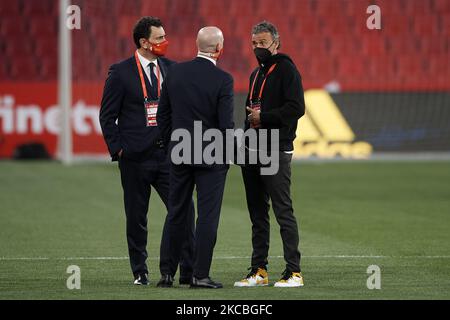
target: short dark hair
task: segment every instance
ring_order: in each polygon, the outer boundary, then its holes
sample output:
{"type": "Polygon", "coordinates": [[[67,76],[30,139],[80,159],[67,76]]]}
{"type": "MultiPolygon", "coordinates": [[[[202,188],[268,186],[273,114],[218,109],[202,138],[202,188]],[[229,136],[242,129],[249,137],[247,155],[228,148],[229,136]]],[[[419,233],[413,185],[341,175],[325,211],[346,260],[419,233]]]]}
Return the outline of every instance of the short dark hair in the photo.
{"type": "Polygon", "coordinates": [[[278,50],[281,46],[280,36],[277,29],[273,24],[265,20],[261,22],[252,27],[252,35],[263,33],[267,32],[271,34],[273,40],[277,40],[280,42],[277,48],[278,50]]]}
{"type": "Polygon", "coordinates": [[[163,25],[160,19],[156,17],[146,16],[148,17],[142,17],[135,25],[133,29],[133,38],[137,48],[141,47],[139,40],[142,38],[148,39],[151,35],[151,27],[153,26],[158,28],[163,26],[163,25]]]}

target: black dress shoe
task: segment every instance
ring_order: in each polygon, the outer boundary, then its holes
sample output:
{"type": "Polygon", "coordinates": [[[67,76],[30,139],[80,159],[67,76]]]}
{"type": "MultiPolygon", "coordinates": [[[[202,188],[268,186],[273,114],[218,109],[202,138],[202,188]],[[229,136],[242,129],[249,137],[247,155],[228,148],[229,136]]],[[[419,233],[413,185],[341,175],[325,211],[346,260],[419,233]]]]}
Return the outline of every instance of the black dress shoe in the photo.
{"type": "Polygon", "coordinates": [[[223,286],[221,283],[215,282],[208,277],[202,279],[198,279],[195,277],[193,277],[192,280],[190,287],[191,288],[203,288],[214,289],[223,288],[223,286]]]}
{"type": "Polygon", "coordinates": [[[161,278],[157,284],[157,287],[162,287],[166,288],[168,287],[172,287],[174,279],[173,278],[171,275],[162,275],[161,278]]]}
{"type": "Polygon", "coordinates": [[[134,285],[148,285],[149,283],[148,279],[148,275],[145,273],[141,273],[143,274],[136,274],[135,276],[134,285]]]}
{"type": "Polygon", "coordinates": [[[187,285],[191,284],[192,278],[192,276],[180,276],[179,280],[179,284],[182,285],[187,285]]]}

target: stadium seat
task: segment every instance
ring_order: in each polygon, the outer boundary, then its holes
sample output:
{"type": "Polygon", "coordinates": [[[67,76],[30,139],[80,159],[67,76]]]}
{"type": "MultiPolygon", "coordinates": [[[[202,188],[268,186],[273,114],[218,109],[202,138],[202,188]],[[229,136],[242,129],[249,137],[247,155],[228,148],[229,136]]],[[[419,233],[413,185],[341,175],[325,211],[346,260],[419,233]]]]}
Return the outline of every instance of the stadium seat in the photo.
{"type": "Polygon", "coordinates": [[[339,56],[358,55],[361,50],[361,41],[355,40],[355,36],[349,35],[339,35],[335,36],[328,37],[329,41],[329,48],[331,56],[339,56]]]}
{"type": "Polygon", "coordinates": [[[425,56],[434,55],[449,54],[450,52],[450,36],[444,37],[434,36],[436,37],[425,37],[421,38],[419,42],[420,52],[425,56]]]}
{"type": "MultiPolygon", "coordinates": [[[[49,16],[51,11],[52,12],[53,12],[53,8],[54,6],[58,6],[59,2],[58,1],[50,0],[27,0],[29,1],[24,1],[23,6],[23,12],[22,10],[23,15],[30,17],[35,16],[49,16]]],[[[18,1],[13,1],[16,2],[18,1]]]]}
{"type": "Polygon", "coordinates": [[[167,12],[168,5],[168,1],[166,0],[153,0],[151,1],[145,0],[142,2],[142,6],[140,14],[143,16],[155,16],[160,17],[162,18],[167,12]]]}
{"type": "Polygon", "coordinates": [[[298,37],[300,38],[304,36],[313,35],[319,35],[321,31],[319,18],[318,20],[317,17],[311,16],[301,16],[294,20],[294,24],[293,25],[292,30],[294,37],[298,37]]]}
{"type": "MultiPolygon", "coordinates": [[[[29,40],[23,37],[13,35],[13,36],[6,38],[7,40],[7,44],[4,49],[5,54],[11,57],[15,57],[15,55],[20,54],[28,55],[33,53],[33,49],[32,44],[29,40]]],[[[14,59],[14,61],[19,61],[16,59],[14,59]]]]}
{"type": "Polygon", "coordinates": [[[350,17],[367,16],[366,12],[368,7],[372,4],[372,1],[368,0],[363,0],[353,1],[349,0],[351,1],[346,1],[345,10],[346,14],[350,17]]]}
{"type": "Polygon", "coordinates": [[[18,15],[20,14],[20,10],[19,5],[20,7],[20,2],[18,1],[2,1],[1,5],[0,14],[1,19],[6,18],[4,17],[9,17],[13,16],[18,15]]]}
{"type": "Polygon", "coordinates": [[[449,14],[443,15],[442,15],[440,20],[441,24],[441,29],[440,27],[441,33],[442,35],[446,36],[450,36],[450,12],[449,14]]]}
{"type": "MultiPolygon", "coordinates": [[[[227,15],[230,17],[240,18],[244,16],[247,16],[252,17],[255,10],[255,6],[258,4],[253,2],[255,1],[253,0],[248,0],[244,1],[240,0],[230,0],[228,1],[227,2],[227,15]]],[[[238,20],[237,18],[236,21],[238,20]]]]}
{"type": "Polygon", "coordinates": [[[45,56],[40,59],[41,63],[40,71],[40,75],[44,81],[55,81],[58,77],[58,62],[57,57],[45,56]]]}
{"type": "Polygon", "coordinates": [[[446,0],[434,0],[434,8],[433,8],[435,12],[438,12],[442,14],[450,14],[450,1],[446,0]]]}
{"type": "Polygon", "coordinates": [[[311,6],[312,1],[308,0],[299,0],[295,1],[289,1],[288,6],[287,4],[286,12],[293,17],[305,16],[309,16],[313,14],[312,11],[312,4],[311,6]]]}
{"type": "Polygon", "coordinates": [[[390,35],[396,35],[394,36],[403,35],[407,35],[411,30],[411,21],[410,17],[403,14],[397,15],[383,15],[382,20],[381,18],[382,24],[382,30],[390,35]]]}
{"type": "Polygon", "coordinates": [[[366,77],[369,72],[367,60],[363,59],[356,59],[351,56],[347,57],[343,57],[337,58],[338,65],[337,63],[338,80],[344,80],[348,81],[348,79],[355,79],[359,81],[361,78],[366,77]]]}
{"type": "Polygon", "coordinates": [[[312,5],[315,11],[315,14],[321,17],[332,19],[340,14],[344,14],[346,5],[346,1],[326,0],[322,0],[318,1],[312,2],[312,5]]]}
{"type": "MultiPolygon", "coordinates": [[[[39,72],[38,68],[40,63],[37,59],[35,59],[30,55],[26,56],[25,55],[21,56],[15,58],[18,63],[13,63],[11,66],[11,77],[16,80],[25,81],[30,81],[30,79],[36,78],[39,76],[39,72]]],[[[7,59],[10,60],[12,59],[7,59]]]]}
{"type": "Polygon", "coordinates": [[[122,15],[132,15],[139,16],[142,14],[141,5],[141,0],[135,0],[131,1],[127,0],[115,0],[117,9],[119,14],[122,15]]]}
{"type": "Polygon", "coordinates": [[[34,40],[34,47],[33,47],[35,55],[40,58],[49,57],[53,59],[57,58],[58,45],[57,38],[56,36],[48,36],[46,37],[36,37],[34,40]]]}
{"type": "Polygon", "coordinates": [[[0,23],[0,35],[10,37],[8,36],[22,35],[24,36],[28,34],[27,29],[25,24],[27,19],[23,18],[20,20],[16,17],[12,16],[8,16],[10,17],[1,18],[0,23]],[[17,23],[20,21],[22,23],[17,23]]]}
{"type": "Polygon", "coordinates": [[[386,52],[386,42],[385,38],[382,34],[378,33],[372,33],[365,36],[360,39],[361,43],[362,53],[369,56],[375,56],[384,55],[386,52]]]}
{"type": "Polygon", "coordinates": [[[434,36],[435,35],[439,34],[439,25],[438,27],[439,20],[439,16],[437,15],[417,15],[419,16],[415,16],[412,20],[412,22],[414,33],[414,34],[420,37],[434,36]]]}
{"type": "Polygon", "coordinates": [[[195,17],[197,14],[197,9],[196,2],[192,1],[178,0],[171,0],[169,4],[169,14],[180,18],[195,17]]]}
{"type": "Polygon", "coordinates": [[[408,54],[411,52],[416,52],[419,48],[418,42],[416,37],[410,35],[406,36],[392,36],[386,37],[387,48],[389,55],[395,57],[395,56],[408,54]]]}

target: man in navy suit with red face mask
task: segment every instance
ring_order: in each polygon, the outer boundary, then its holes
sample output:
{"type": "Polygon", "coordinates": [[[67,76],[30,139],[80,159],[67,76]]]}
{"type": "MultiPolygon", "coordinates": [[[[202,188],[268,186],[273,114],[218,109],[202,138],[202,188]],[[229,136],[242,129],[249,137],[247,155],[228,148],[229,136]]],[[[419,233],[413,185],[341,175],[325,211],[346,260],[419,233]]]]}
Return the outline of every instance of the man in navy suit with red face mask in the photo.
{"type": "MultiPolygon", "coordinates": [[[[167,75],[168,67],[175,63],[163,57],[167,50],[168,43],[162,23],[157,17],[144,17],[136,23],[133,32],[133,36],[137,49],[132,57],[111,66],[105,85],[100,110],[100,122],[105,141],[113,161],[118,161],[121,175],[121,181],[124,193],[127,238],[131,268],[134,276],[134,284],[141,285],[148,285],[148,269],[146,264],[147,252],[147,214],[152,185],[166,206],[168,205],[169,183],[169,164],[156,118],[162,84],[167,75]]],[[[186,229],[185,244],[183,248],[183,254],[180,264],[180,284],[189,284],[192,276],[192,263],[194,227],[194,210],[192,205],[186,229]]]]}

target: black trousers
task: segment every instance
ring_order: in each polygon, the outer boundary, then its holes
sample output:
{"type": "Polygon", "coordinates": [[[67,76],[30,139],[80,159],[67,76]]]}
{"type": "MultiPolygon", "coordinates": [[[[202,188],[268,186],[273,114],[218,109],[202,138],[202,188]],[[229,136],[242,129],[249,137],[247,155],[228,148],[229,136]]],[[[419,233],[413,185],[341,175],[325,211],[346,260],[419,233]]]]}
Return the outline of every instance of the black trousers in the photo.
{"type": "MultiPolygon", "coordinates": [[[[131,268],[134,275],[142,273],[148,273],[148,268],[146,262],[148,256],[147,251],[147,215],[152,185],[168,209],[169,189],[169,163],[167,155],[163,149],[155,149],[155,152],[144,160],[129,159],[125,153],[119,160],[119,165],[124,196],[124,200],[126,217],[126,231],[130,261],[131,268]]],[[[187,217],[185,227],[181,233],[183,237],[183,244],[182,256],[180,260],[180,273],[182,277],[191,277],[192,275],[194,236],[194,209],[192,200],[187,206],[187,217]]]]}
{"type": "Polygon", "coordinates": [[[171,164],[170,177],[169,213],[167,216],[163,232],[163,242],[161,246],[161,251],[160,270],[162,274],[167,274],[174,275],[176,271],[178,261],[182,257],[181,253],[184,242],[183,231],[190,218],[189,207],[192,198],[194,186],[196,186],[197,194],[197,211],[198,215],[195,230],[195,236],[193,274],[196,278],[203,278],[208,277],[212,260],[213,252],[216,240],[225,183],[228,166],[204,167],[198,167],[187,165],[175,165],[171,164]]]}
{"type": "Polygon", "coordinates": [[[299,232],[297,222],[293,212],[290,190],[291,180],[291,165],[292,155],[280,151],[279,171],[274,175],[261,175],[259,166],[255,165],[247,165],[242,168],[242,174],[246,192],[247,206],[249,211],[252,224],[252,243],[253,251],[251,261],[252,268],[262,267],[266,267],[268,263],[268,257],[270,234],[269,211],[270,207],[269,200],[270,198],[276,219],[280,227],[280,232],[283,244],[284,258],[286,262],[286,269],[292,272],[300,272],[299,232]]]}

